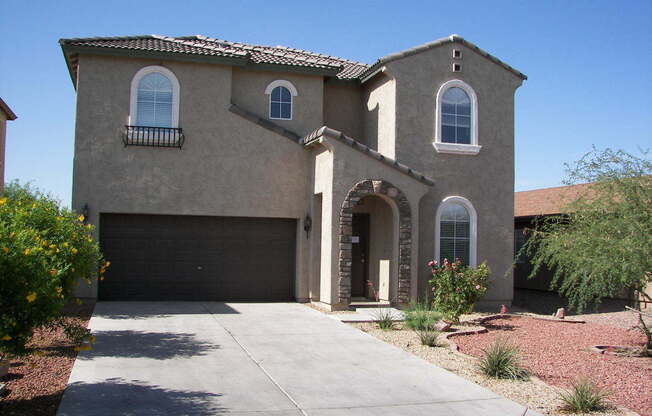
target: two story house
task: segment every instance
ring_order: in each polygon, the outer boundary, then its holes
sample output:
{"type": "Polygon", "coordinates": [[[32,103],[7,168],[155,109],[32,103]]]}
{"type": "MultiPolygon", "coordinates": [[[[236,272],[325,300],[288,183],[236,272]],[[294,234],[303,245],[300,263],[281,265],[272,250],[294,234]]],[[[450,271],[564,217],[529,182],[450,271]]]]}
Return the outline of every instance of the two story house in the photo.
{"type": "Polygon", "coordinates": [[[345,309],[354,301],[370,297],[370,282],[383,300],[402,304],[428,292],[429,259],[458,258],[471,266],[486,261],[491,269],[490,286],[481,306],[510,305],[513,291],[514,93],[527,77],[457,34],[378,59],[373,65],[282,46],[272,47],[232,42],[201,36],[173,37],[153,36],[65,39],[60,42],[77,97],[73,192],[72,206],[93,223],[104,254],[112,263],[103,282],[80,289],[80,296],[111,300],[315,301],[332,310],[345,309]]]}

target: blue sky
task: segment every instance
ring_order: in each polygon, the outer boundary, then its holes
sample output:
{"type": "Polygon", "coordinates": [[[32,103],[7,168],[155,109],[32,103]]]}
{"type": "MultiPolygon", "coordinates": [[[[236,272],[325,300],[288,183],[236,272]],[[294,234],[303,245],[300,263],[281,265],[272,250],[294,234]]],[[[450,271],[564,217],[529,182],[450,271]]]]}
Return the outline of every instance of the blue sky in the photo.
{"type": "Polygon", "coordinates": [[[69,203],[71,192],[75,99],[74,91],[57,40],[64,37],[113,36],[156,33],[174,36],[200,34],[235,41],[292,46],[370,63],[382,56],[454,33],[461,35],[529,76],[516,95],[516,190],[523,190],[560,185],[564,175],[564,162],[573,162],[593,146],[619,148],[632,152],[652,147],[652,0],[631,1],[425,1],[421,2],[345,1],[320,2],[222,1],[19,1],[5,0],[0,15],[0,95],[20,117],[8,125],[6,179],[27,181],[69,203]]]}

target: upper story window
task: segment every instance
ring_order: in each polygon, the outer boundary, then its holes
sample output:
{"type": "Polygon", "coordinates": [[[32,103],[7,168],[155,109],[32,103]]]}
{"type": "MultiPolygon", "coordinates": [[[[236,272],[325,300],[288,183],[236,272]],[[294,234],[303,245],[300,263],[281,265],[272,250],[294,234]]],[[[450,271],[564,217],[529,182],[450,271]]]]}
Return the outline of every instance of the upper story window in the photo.
{"type": "Polygon", "coordinates": [[[268,85],[265,92],[269,97],[269,119],[291,120],[293,113],[293,98],[298,95],[296,89],[293,84],[285,80],[276,80],[268,85]]]}
{"type": "Polygon", "coordinates": [[[475,93],[472,88],[461,80],[452,80],[443,84],[438,91],[436,101],[436,120],[434,145],[437,151],[441,153],[476,154],[482,149],[478,144],[478,133],[477,100],[475,93]]]}
{"type": "Polygon", "coordinates": [[[463,197],[453,196],[444,199],[437,210],[436,217],[435,244],[436,251],[435,258],[442,263],[445,258],[452,262],[459,258],[464,265],[476,266],[477,215],[475,210],[469,201],[463,197]]]}
{"type": "Polygon", "coordinates": [[[131,87],[130,112],[129,119],[123,135],[123,141],[125,145],[164,147],[175,147],[182,148],[185,138],[179,126],[179,84],[175,75],[167,68],[160,66],[149,66],[141,69],[137,72],[132,80],[131,87]]]}
{"type": "Polygon", "coordinates": [[[170,128],[178,128],[179,99],[179,84],[173,73],[166,68],[159,66],[149,66],[139,70],[132,80],[131,93],[130,125],[151,127],[170,128]]]}

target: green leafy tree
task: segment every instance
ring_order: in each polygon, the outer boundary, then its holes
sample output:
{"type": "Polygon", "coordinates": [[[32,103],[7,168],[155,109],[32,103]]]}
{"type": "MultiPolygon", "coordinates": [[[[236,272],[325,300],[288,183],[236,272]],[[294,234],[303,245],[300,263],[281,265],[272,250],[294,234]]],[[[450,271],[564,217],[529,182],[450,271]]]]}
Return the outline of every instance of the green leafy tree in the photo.
{"type": "Polygon", "coordinates": [[[109,263],[104,263],[98,245],[92,237],[92,226],[84,224],[84,218],[68,209],[60,207],[56,200],[26,186],[11,182],[0,197],[0,354],[25,354],[27,344],[35,328],[46,325],[62,325],[66,333],[77,341],[90,335],[84,329],[67,325],[61,316],[61,308],[70,301],[78,301],[74,295],[74,288],[81,280],[90,283],[93,276],[101,276],[109,263]]]}
{"type": "Polygon", "coordinates": [[[568,299],[570,308],[582,311],[593,305],[597,307],[603,298],[616,296],[632,289],[652,301],[645,291],[646,286],[652,282],[652,176],[652,165],[645,152],[639,157],[620,150],[616,151],[609,149],[601,151],[595,149],[567,168],[568,176],[566,184],[590,183],[577,194],[565,196],[565,214],[544,218],[536,223],[521,251],[530,257],[533,268],[529,278],[533,277],[544,267],[554,272],[551,287],[568,299]]]}

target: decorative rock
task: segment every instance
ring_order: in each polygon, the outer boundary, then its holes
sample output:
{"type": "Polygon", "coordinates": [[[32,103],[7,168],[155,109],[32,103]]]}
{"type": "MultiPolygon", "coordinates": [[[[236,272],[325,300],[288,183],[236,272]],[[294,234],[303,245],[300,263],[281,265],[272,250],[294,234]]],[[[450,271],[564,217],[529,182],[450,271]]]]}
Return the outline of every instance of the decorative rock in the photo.
{"type": "Polygon", "coordinates": [[[559,319],[564,319],[565,317],[565,308],[559,308],[554,316],[559,319]]]}
{"type": "Polygon", "coordinates": [[[440,320],[435,324],[435,328],[439,331],[444,332],[449,330],[452,324],[449,322],[445,322],[447,321],[440,320]]]}

